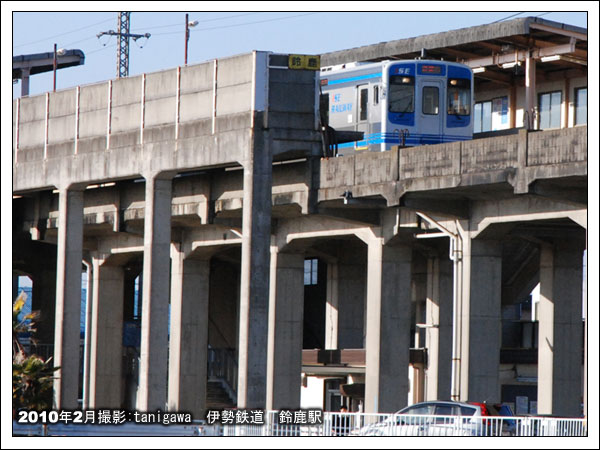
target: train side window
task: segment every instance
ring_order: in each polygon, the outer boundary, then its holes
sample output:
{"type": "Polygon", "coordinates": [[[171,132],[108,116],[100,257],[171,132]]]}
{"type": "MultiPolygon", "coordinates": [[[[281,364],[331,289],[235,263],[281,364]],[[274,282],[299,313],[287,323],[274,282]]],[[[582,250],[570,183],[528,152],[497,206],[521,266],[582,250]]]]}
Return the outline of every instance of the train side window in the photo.
{"type": "Polygon", "coordinates": [[[362,121],[366,121],[368,117],[368,90],[369,89],[365,88],[360,90],[360,99],[359,120],[362,121]]]}
{"type": "Polygon", "coordinates": [[[389,101],[388,106],[389,112],[396,113],[414,113],[414,77],[402,75],[391,75],[389,82],[389,101]]]}
{"type": "Polygon", "coordinates": [[[448,114],[457,115],[470,115],[471,101],[471,85],[469,79],[456,78],[448,80],[448,86],[447,90],[448,94],[448,114]]]}
{"type": "Polygon", "coordinates": [[[422,106],[422,110],[423,114],[432,115],[437,115],[439,112],[439,91],[438,87],[432,86],[423,86],[422,106]]]}

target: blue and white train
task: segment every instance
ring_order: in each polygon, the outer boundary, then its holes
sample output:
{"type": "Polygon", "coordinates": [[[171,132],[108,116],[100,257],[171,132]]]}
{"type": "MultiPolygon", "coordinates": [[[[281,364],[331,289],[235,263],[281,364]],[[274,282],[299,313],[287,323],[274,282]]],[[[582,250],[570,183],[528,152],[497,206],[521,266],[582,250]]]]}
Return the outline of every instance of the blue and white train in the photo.
{"type": "Polygon", "coordinates": [[[352,131],[363,132],[363,140],[337,144],[337,154],[342,155],[362,150],[379,151],[389,150],[393,145],[414,146],[472,139],[473,131],[472,109],[473,93],[473,73],[469,67],[455,62],[432,60],[400,60],[372,63],[354,63],[321,69],[320,77],[321,91],[321,120],[337,131],[352,131]]]}

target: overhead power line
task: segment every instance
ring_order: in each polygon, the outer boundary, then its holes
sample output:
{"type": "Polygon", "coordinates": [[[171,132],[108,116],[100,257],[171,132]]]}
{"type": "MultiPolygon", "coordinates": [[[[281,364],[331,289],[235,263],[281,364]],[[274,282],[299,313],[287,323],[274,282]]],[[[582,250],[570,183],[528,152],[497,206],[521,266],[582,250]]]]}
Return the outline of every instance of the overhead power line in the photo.
{"type": "Polygon", "coordinates": [[[42,42],[46,42],[51,39],[69,34],[88,29],[91,27],[105,23],[114,20],[112,19],[108,19],[97,23],[92,24],[79,28],[69,31],[55,35],[44,38],[39,40],[13,46],[13,48],[18,48],[42,42]]]}
{"type": "MultiPolygon", "coordinates": [[[[202,20],[197,20],[198,23],[212,22],[214,21],[225,20],[234,18],[262,13],[263,12],[250,12],[252,13],[239,14],[223,17],[214,18],[202,20]]],[[[176,24],[165,25],[161,25],[150,27],[145,27],[146,30],[150,30],[157,29],[175,27],[181,27],[181,23],[174,23],[176,24]]],[[[132,31],[138,31],[137,29],[132,31]]]]}
{"type": "Polygon", "coordinates": [[[515,14],[514,14],[501,19],[497,20],[493,22],[490,23],[494,24],[492,23],[497,23],[511,18],[515,17],[524,13],[525,12],[520,12],[515,14]]]}
{"type": "MultiPolygon", "coordinates": [[[[226,25],[214,27],[204,28],[196,28],[195,31],[205,31],[219,29],[229,28],[242,26],[263,23],[288,19],[306,16],[316,14],[319,12],[312,12],[310,13],[302,14],[291,16],[275,18],[271,19],[267,19],[259,21],[240,23],[241,24],[226,25]]],[[[177,31],[175,32],[158,33],[154,35],[164,35],[180,33],[177,31]]]]}

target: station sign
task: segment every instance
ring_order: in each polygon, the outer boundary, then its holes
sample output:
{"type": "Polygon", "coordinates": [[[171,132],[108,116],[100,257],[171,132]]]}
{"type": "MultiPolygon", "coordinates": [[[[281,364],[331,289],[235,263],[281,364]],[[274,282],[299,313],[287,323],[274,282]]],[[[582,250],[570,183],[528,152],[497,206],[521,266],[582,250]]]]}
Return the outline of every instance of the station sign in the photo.
{"type": "Polygon", "coordinates": [[[313,70],[320,70],[320,55],[308,55],[290,54],[288,61],[288,69],[313,70]]]}

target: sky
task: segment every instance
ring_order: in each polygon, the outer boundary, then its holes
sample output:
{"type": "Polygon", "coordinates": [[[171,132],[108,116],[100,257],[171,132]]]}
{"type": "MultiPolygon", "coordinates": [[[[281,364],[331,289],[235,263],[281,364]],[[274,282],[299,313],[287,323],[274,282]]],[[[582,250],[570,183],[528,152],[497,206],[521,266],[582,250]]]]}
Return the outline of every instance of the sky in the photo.
{"type": "MultiPolygon", "coordinates": [[[[200,63],[208,60],[259,50],[287,53],[318,54],[398,39],[413,37],[529,16],[538,16],[545,19],[587,28],[589,14],[576,3],[568,3],[583,12],[517,11],[508,10],[509,2],[494,5],[501,11],[491,12],[392,12],[331,12],[311,10],[311,6],[327,7],[327,3],[302,3],[286,2],[286,6],[305,10],[272,12],[267,11],[224,12],[217,9],[229,4],[214,2],[217,11],[194,12],[183,9],[187,4],[173,3],[183,8],[178,12],[141,12],[139,7],[149,4],[126,4],[131,12],[130,32],[136,34],[150,33],[150,37],[130,42],[129,71],[130,76],[172,68],[184,64],[185,30],[185,13],[188,12],[190,21],[199,21],[191,30],[188,47],[188,64],[200,63]]],[[[54,42],[58,49],[81,49],[85,55],[85,65],[59,70],[57,74],[57,90],[116,78],[117,66],[117,37],[105,35],[97,38],[99,33],[117,29],[118,13],[113,11],[65,12],[8,11],[2,9],[3,59],[7,57],[5,36],[9,27],[4,25],[12,25],[12,56],[53,51],[54,42]]],[[[30,82],[30,95],[40,94],[52,89],[53,73],[33,75],[30,82]]],[[[85,2],[93,6],[120,7],[124,4],[85,2]]],[[[13,86],[13,97],[20,96],[20,83],[13,86]]],[[[15,2],[2,2],[12,4],[13,8],[22,8],[24,4],[15,2]]],[[[384,8],[393,3],[373,3],[384,8]]],[[[199,3],[190,3],[189,7],[197,7],[199,3]]],[[[515,7],[524,5],[516,2],[515,7]]]]}

